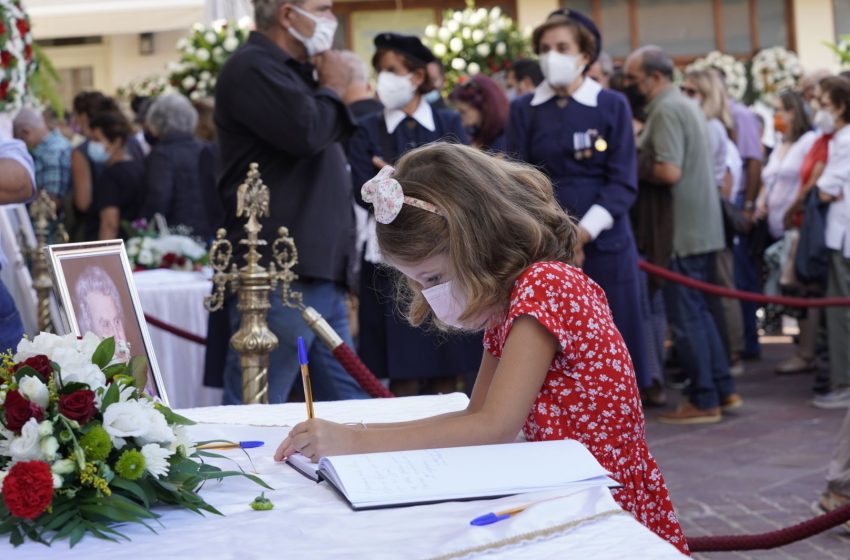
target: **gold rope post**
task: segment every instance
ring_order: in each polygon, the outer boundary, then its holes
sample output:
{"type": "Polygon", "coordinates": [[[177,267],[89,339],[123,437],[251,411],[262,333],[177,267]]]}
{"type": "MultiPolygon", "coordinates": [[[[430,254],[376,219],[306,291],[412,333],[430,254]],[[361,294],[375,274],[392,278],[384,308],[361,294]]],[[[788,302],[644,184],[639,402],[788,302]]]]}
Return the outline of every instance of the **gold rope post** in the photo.
{"type": "MultiPolygon", "coordinates": [[[[37,243],[35,251],[31,252],[33,285],[37,298],[37,325],[40,332],[53,332],[54,328],[50,314],[50,297],[52,290],[52,280],[49,273],[45,249],[48,243],[48,239],[50,222],[57,220],[56,205],[45,190],[40,190],[36,198],[30,206],[30,215],[32,219],[37,243]]],[[[64,235],[64,231],[59,231],[60,235],[64,235]]]]}

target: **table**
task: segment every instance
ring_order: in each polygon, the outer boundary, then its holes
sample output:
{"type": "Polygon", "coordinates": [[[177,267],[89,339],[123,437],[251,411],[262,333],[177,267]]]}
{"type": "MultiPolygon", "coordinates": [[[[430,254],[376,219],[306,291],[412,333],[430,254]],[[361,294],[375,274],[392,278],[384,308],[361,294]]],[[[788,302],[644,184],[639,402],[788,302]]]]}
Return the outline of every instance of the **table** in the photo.
{"type": "MultiPolygon", "coordinates": [[[[183,558],[242,559],[248,558],[361,559],[375,560],[432,558],[557,559],[569,558],[670,560],[684,558],[673,546],[653,534],[628,514],[619,509],[606,488],[580,491],[533,507],[516,517],[485,527],[471,527],[468,521],[479,515],[544,497],[559,496],[550,492],[485,501],[455,502],[413,507],[355,512],[324,483],[314,483],[284,464],[275,463],[270,456],[291,425],[306,417],[303,403],[202,408],[178,411],[200,423],[191,428],[197,438],[262,439],[267,446],[249,451],[251,460],[240,450],[225,451],[229,459],[246,469],[254,468],[275,490],[266,494],[276,506],[269,512],[255,512],[248,505],[261,489],[246,479],[232,478],[205,487],[201,495],[226,516],[198,516],[188,512],[163,509],[157,536],[138,526],[122,528],[133,542],[111,543],[87,537],[72,550],[64,542],[55,544],[50,553],[65,560],[102,558],[136,560],[140,558],[183,558]],[[599,518],[572,526],[577,521],[600,513],[599,518]],[[488,549],[487,555],[470,549],[488,549]]],[[[368,422],[410,419],[464,408],[469,400],[462,394],[387,399],[315,403],[317,416],[339,421],[368,422]]],[[[12,551],[10,544],[1,542],[0,557],[22,559],[45,558],[48,553],[42,545],[28,543],[12,551]]],[[[218,465],[232,469],[235,464],[225,461],[218,465]]]]}
{"type": "MultiPolygon", "coordinates": [[[[203,305],[204,298],[211,293],[212,281],[203,273],[158,269],[136,272],[133,276],[143,310],[148,315],[194,334],[205,337],[207,332],[208,313],[203,305]]],[[[153,347],[166,389],[170,405],[175,408],[186,408],[219,405],[222,401],[222,389],[203,386],[205,347],[186,340],[149,324],[149,330],[153,347]]]]}

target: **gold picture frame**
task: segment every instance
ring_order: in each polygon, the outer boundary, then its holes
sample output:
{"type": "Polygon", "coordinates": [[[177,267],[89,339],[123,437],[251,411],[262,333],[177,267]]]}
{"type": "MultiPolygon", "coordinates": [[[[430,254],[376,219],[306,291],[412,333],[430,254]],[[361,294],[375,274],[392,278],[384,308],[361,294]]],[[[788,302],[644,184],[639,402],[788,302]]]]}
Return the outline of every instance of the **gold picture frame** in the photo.
{"type": "Polygon", "coordinates": [[[128,357],[141,354],[134,349],[141,346],[148,361],[148,380],[146,389],[168,406],[168,398],[155,355],[144,315],[133,279],[131,267],[122,240],[105,241],[49,245],[45,248],[56,294],[62,308],[66,331],[82,337],[84,329],[103,337],[114,336],[116,340],[116,353],[125,352],[128,357]]]}

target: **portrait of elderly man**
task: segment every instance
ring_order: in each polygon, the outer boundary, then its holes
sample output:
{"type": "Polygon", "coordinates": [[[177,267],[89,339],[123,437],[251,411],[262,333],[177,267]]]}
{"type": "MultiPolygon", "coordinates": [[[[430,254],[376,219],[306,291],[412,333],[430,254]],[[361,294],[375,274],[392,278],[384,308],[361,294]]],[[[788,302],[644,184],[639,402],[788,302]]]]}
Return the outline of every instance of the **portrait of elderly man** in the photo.
{"type": "Polygon", "coordinates": [[[116,345],[116,357],[125,361],[131,357],[131,344],[127,336],[125,326],[125,312],[117,286],[104,269],[98,266],[89,266],[82,271],[76,282],[73,293],[77,323],[82,334],[90,331],[102,338],[114,337],[116,345]]]}

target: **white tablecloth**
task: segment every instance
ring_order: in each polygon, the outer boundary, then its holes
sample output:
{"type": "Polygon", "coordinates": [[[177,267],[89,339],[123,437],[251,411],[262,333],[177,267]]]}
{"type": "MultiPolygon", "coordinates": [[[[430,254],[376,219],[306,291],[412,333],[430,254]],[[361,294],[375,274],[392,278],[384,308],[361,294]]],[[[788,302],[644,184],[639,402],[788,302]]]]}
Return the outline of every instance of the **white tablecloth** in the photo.
{"type": "MultiPolygon", "coordinates": [[[[200,272],[184,272],[161,269],[133,273],[134,279],[143,310],[146,314],[199,336],[206,337],[208,314],[203,305],[204,298],[210,294],[212,282],[200,272]]],[[[175,408],[186,408],[219,405],[222,401],[222,390],[203,386],[205,347],[181,338],[149,324],[152,345],[166,389],[170,405],[175,408]]]]}
{"type": "MultiPolygon", "coordinates": [[[[547,493],[488,500],[355,512],[324,483],[315,484],[286,465],[274,462],[270,456],[291,425],[305,418],[304,404],[293,403],[278,405],[258,405],[187,410],[181,412],[201,423],[191,428],[198,439],[265,440],[266,446],[245,452],[238,450],[222,452],[236,463],[217,461],[223,467],[253,469],[276,490],[265,494],[275,503],[272,512],[251,511],[249,504],[261,489],[246,479],[234,478],[207,485],[200,494],[225,516],[202,516],[164,508],[157,536],[136,525],[122,528],[133,542],[111,543],[87,537],[70,551],[65,542],[56,543],[50,553],[41,545],[28,543],[15,550],[5,542],[0,543],[0,558],[33,559],[55,556],[64,560],[106,558],[111,560],[153,558],[265,559],[270,558],[339,559],[411,559],[445,557],[460,558],[478,557],[506,559],[560,559],[569,558],[661,560],[683,558],[674,547],[653,534],[617,506],[607,489],[598,488],[569,494],[547,493]],[[512,518],[486,527],[470,527],[469,520],[485,513],[552,496],[560,498],[541,503],[512,518]]],[[[395,421],[462,409],[468,401],[463,394],[315,404],[317,416],[340,421],[395,421]]]]}

